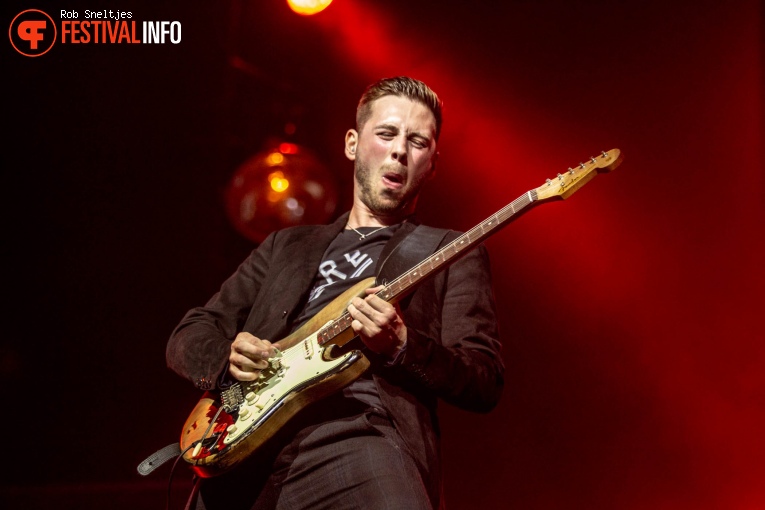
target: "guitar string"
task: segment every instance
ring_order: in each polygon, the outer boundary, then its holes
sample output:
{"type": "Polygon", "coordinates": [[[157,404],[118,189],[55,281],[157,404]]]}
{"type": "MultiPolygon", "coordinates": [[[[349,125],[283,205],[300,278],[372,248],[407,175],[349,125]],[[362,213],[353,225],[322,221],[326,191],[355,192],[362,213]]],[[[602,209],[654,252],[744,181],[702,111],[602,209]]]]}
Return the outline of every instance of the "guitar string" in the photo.
{"type": "MultiPolygon", "coordinates": [[[[420,272],[426,275],[430,273],[434,268],[428,261],[432,260],[440,256],[445,262],[460,252],[456,248],[460,241],[466,238],[469,243],[473,241],[470,237],[480,236],[486,232],[484,225],[488,222],[492,221],[496,222],[492,230],[498,225],[506,221],[532,202],[532,198],[530,197],[528,192],[507,205],[472,229],[462,235],[427,259],[386,285],[388,289],[394,288],[400,285],[403,280],[410,279],[411,284],[411,277],[415,272],[420,272]],[[500,217],[506,214],[508,210],[512,210],[511,214],[504,218],[500,219],[500,217]],[[422,271],[422,267],[430,266],[426,271],[422,271]],[[452,249],[453,253],[446,255],[452,249]]],[[[331,325],[335,325],[346,317],[349,314],[345,311],[341,316],[332,321],[331,325]]],[[[322,331],[326,328],[321,328],[317,333],[322,331]]]]}
{"type": "MultiPolygon", "coordinates": [[[[426,272],[421,269],[436,257],[440,257],[444,263],[459,253],[456,248],[461,240],[467,238],[468,242],[472,242],[471,236],[479,232],[483,234],[486,230],[481,226],[492,220],[497,220],[492,230],[497,227],[500,222],[498,216],[509,208],[514,208],[511,216],[517,213],[513,205],[517,200],[502,209],[497,213],[469,231],[462,235],[427,259],[386,285],[387,290],[393,290],[395,296],[398,291],[394,288],[399,286],[404,279],[410,278],[410,285],[412,275],[420,271],[420,277],[427,275],[434,269],[431,262],[426,272]],[[446,252],[453,250],[447,257],[446,252]]],[[[281,368],[289,369],[293,362],[301,357],[306,357],[306,349],[311,349],[310,356],[319,355],[323,352],[324,345],[319,344],[319,335],[342,320],[348,320],[350,314],[346,311],[329,324],[321,328],[315,333],[316,337],[315,341],[307,338],[286,349],[280,351],[282,356],[268,359],[269,364],[274,360],[281,360],[279,368],[273,367],[276,372],[281,368]]],[[[248,386],[247,390],[252,390],[261,395],[268,387],[268,382],[261,386],[260,379],[246,383],[249,385],[256,385],[255,389],[248,386]]],[[[349,328],[345,327],[341,332],[349,328]]]]}
{"type": "MultiPolygon", "coordinates": [[[[533,189],[517,198],[488,218],[460,236],[430,257],[403,274],[385,286],[389,289],[396,287],[406,278],[410,278],[419,271],[422,277],[434,269],[431,262],[429,268],[423,273],[422,269],[429,261],[440,258],[445,262],[460,252],[455,247],[467,238],[468,244],[475,241],[471,238],[477,235],[479,237],[486,233],[484,225],[494,220],[495,224],[490,228],[493,230],[532,203],[536,200],[536,189],[533,189]],[[446,254],[449,250],[454,250],[447,258],[446,254]],[[510,214],[506,216],[509,210],[510,214]]],[[[282,352],[284,358],[291,360],[302,354],[301,349],[294,349],[306,341],[302,341],[282,352]]],[[[369,236],[387,227],[382,227],[367,234],[363,234],[354,228],[348,226],[363,238],[369,236]]],[[[331,322],[332,326],[344,319],[348,313],[344,312],[341,316],[331,322]]],[[[323,327],[317,331],[317,336],[327,328],[323,327]]],[[[324,345],[318,345],[321,349],[324,345]]]]}
{"type": "Polygon", "coordinates": [[[501,209],[496,213],[462,235],[427,259],[392,281],[386,286],[389,288],[399,285],[401,281],[411,277],[414,272],[422,272],[421,268],[430,265],[430,268],[424,273],[428,274],[433,269],[432,265],[427,262],[441,256],[445,262],[461,251],[456,249],[457,245],[466,238],[469,244],[474,241],[471,237],[483,235],[486,231],[483,225],[492,220],[496,220],[496,223],[492,230],[497,227],[500,223],[503,223],[534,201],[529,195],[531,191],[515,199],[515,200],[501,209]],[[508,209],[512,209],[512,213],[508,216],[500,219],[500,217],[508,212],[508,209]],[[455,251],[447,257],[446,255],[451,250],[455,251]]]}
{"type": "MultiPolygon", "coordinates": [[[[528,194],[524,194],[470,230],[460,236],[430,257],[395,279],[386,286],[389,289],[397,287],[404,279],[411,278],[414,273],[421,272],[421,277],[428,274],[433,270],[432,263],[428,264],[428,261],[440,257],[445,262],[459,253],[456,248],[460,241],[467,239],[469,243],[473,241],[473,237],[480,236],[486,233],[484,224],[496,221],[491,230],[516,214],[532,202],[528,194]],[[431,265],[425,272],[421,269],[427,265],[431,265]],[[511,214],[506,217],[502,217],[510,210],[511,214]],[[452,249],[453,253],[446,255],[452,249]]],[[[281,358],[291,362],[300,356],[304,356],[303,350],[306,339],[283,351],[281,358]]],[[[348,314],[347,310],[330,324],[334,325],[344,319],[348,314]]],[[[310,347],[313,349],[325,347],[318,344],[318,339],[316,344],[310,347]]],[[[317,336],[330,326],[320,328],[317,332],[317,336]]]]}
{"type": "MultiPolygon", "coordinates": [[[[494,214],[463,234],[430,257],[395,279],[386,286],[389,290],[396,287],[405,279],[411,279],[417,272],[421,274],[420,278],[430,273],[434,268],[431,261],[440,257],[445,262],[460,252],[455,248],[467,239],[468,243],[472,243],[486,233],[485,227],[487,223],[495,222],[490,231],[507,221],[536,200],[536,188],[525,193],[508,204],[494,214]],[[423,273],[422,269],[427,264],[431,265],[423,273]],[[454,252],[446,256],[450,249],[454,252]]],[[[291,361],[303,353],[300,349],[292,349],[306,342],[302,341],[282,352],[282,357],[291,361]]],[[[384,226],[366,235],[351,227],[349,227],[363,238],[385,228],[384,226]]],[[[341,316],[331,322],[332,326],[345,319],[348,313],[344,312],[341,316]]],[[[323,327],[317,331],[317,336],[327,328],[323,327]]],[[[316,345],[321,349],[324,345],[316,345]]]]}
{"type": "MultiPolygon", "coordinates": [[[[467,240],[469,246],[487,233],[486,224],[494,222],[489,231],[490,233],[536,200],[536,190],[532,190],[513,201],[488,218],[460,236],[440,250],[386,285],[386,290],[392,290],[393,294],[386,299],[392,298],[401,291],[397,289],[407,278],[412,285],[411,278],[419,272],[421,278],[428,275],[434,269],[432,261],[441,258],[443,264],[461,251],[456,247],[467,240]]],[[[317,331],[315,342],[307,338],[282,351],[282,356],[275,359],[287,362],[285,369],[289,369],[292,362],[300,357],[305,357],[306,342],[310,342],[308,348],[316,352],[311,352],[310,356],[319,355],[324,350],[324,345],[319,344],[319,335],[341,321],[349,319],[349,314],[346,310],[339,317],[317,331]]],[[[254,390],[261,393],[267,387],[258,387],[254,390]]],[[[340,333],[349,328],[345,326],[340,333]]],[[[252,382],[257,384],[258,380],[252,382]]]]}
{"type": "MultiPolygon", "coordinates": [[[[435,268],[432,261],[441,258],[442,264],[459,253],[457,246],[467,241],[469,245],[482,237],[487,233],[486,226],[491,226],[489,232],[494,230],[514,216],[537,199],[536,188],[517,198],[494,214],[465,233],[427,259],[386,285],[386,289],[393,291],[393,295],[387,299],[394,297],[399,291],[395,289],[407,278],[412,285],[411,278],[419,272],[420,276],[415,281],[429,274],[435,268]],[[431,266],[423,271],[427,264],[431,266]],[[488,225],[494,221],[494,226],[488,225]]],[[[285,359],[290,362],[300,356],[305,356],[303,350],[310,339],[306,339],[281,352],[282,356],[275,359],[285,359]]],[[[323,349],[324,345],[319,344],[318,336],[330,327],[329,325],[319,329],[316,333],[316,343],[311,342],[310,350],[323,349]]],[[[351,226],[350,228],[360,235],[361,240],[387,227],[382,227],[367,234],[363,234],[351,226]]],[[[332,326],[336,325],[342,320],[347,320],[348,312],[346,311],[330,323],[332,326]]],[[[311,356],[320,354],[317,352],[312,352],[311,356]]],[[[349,328],[345,327],[341,332],[349,328]]]]}

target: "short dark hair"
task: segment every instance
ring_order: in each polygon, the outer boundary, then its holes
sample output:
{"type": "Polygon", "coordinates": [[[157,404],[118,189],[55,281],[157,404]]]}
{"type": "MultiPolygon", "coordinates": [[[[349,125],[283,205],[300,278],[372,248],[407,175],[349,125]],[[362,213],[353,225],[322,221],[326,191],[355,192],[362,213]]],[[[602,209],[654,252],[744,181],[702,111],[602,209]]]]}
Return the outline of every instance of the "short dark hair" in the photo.
{"type": "Polygon", "coordinates": [[[436,141],[440,134],[442,119],[442,103],[434,91],[423,82],[409,77],[394,77],[382,79],[368,86],[362,95],[357,108],[356,119],[356,127],[359,132],[371,115],[371,106],[374,101],[388,95],[403,97],[419,102],[428,107],[433,114],[436,122],[436,141]]]}

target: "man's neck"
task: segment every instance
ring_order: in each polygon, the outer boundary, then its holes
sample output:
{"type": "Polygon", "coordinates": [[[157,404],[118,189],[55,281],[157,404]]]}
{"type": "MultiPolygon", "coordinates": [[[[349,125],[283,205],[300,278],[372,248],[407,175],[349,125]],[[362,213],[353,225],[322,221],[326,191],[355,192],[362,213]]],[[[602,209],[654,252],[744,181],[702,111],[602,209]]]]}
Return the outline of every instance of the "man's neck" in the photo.
{"type": "Polygon", "coordinates": [[[405,213],[385,214],[376,213],[365,207],[359,207],[355,203],[350,212],[348,219],[348,226],[356,228],[363,227],[381,227],[394,225],[402,222],[412,214],[405,213]]]}

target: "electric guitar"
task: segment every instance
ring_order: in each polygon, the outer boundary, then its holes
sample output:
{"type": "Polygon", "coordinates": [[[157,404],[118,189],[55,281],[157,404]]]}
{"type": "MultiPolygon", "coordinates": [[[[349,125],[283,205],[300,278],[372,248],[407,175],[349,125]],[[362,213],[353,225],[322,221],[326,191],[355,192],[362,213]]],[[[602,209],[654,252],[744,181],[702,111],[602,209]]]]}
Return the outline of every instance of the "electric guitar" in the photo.
{"type": "MultiPolygon", "coordinates": [[[[358,349],[337,354],[337,350],[355,337],[347,308],[353,297],[365,295],[365,290],[375,285],[374,278],[368,278],[340,295],[296,331],[276,343],[277,352],[256,381],[238,382],[222,392],[206,392],[195,407],[184,425],[180,441],[183,457],[200,477],[214,477],[235,467],[255,452],[298,412],[309,404],[341,389],[357,379],[370,365],[367,359],[358,349]]],[[[550,200],[567,198],[599,173],[611,171],[621,163],[622,157],[619,149],[613,149],[550,179],[540,187],[528,191],[500,210],[379,290],[377,296],[393,303],[412,292],[419,283],[456,262],[459,258],[513,219],[526,208],[550,200]]]]}

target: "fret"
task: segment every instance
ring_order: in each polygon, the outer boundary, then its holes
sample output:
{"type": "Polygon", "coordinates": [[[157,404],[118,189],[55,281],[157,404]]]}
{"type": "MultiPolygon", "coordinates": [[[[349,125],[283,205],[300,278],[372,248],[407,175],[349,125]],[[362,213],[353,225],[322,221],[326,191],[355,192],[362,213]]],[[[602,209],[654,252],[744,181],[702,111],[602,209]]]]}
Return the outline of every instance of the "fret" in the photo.
{"type": "Polygon", "coordinates": [[[498,222],[497,215],[497,214],[494,215],[484,224],[492,230],[496,227],[498,222]]]}

